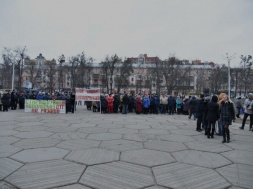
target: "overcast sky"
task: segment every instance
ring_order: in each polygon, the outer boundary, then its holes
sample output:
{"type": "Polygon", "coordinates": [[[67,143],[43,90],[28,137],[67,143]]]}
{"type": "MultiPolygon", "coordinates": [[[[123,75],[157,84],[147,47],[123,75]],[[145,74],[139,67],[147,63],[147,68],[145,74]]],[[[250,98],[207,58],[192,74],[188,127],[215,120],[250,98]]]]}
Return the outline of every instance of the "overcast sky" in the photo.
{"type": "Polygon", "coordinates": [[[63,54],[68,58],[84,51],[87,56],[95,58],[95,62],[99,62],[104,59],[107,54],[112,55],[116,53],[121,57],[136,57],[140,54],[148,54],[148,56],[157,56],[164,59],[173,54],[180,59],[187,59],[192,60],[199,59],[203,61],[212,61],[219,64],[226,63],[223,56],[227,53],[231,55],[237,53],[236,58],[232,60],[231,65],[234,66],[238,64],[240,55],[253,55],[253,0],[0,0],[0,44],[1,52],[4,47],[14,48],[20,46],[27,46],[29,57],[34,58],[41,52],[48,59],[58,59],[59,55],[63,54]]]}

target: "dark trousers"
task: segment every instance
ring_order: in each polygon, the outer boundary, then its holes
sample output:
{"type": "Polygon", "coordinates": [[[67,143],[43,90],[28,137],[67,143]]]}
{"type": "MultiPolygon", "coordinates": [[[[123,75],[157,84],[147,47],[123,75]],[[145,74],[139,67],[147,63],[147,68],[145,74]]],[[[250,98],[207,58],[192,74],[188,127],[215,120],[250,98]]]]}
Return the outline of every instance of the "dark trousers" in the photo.
{"type": "Polygon", "coordinates": [[[166,112],[166,104],[161,104],[161,114],[165,114],[166,112]]]}
{"type": "Polygon", "coordinates": [[[173,106],[169,106],[168,108],[169,110],[169,114],[172,114],[173,116],[174,112],[174,107],[173,106]]]}
{"type": "Polygon", "coordinates": [[[228,140],[229,142],[230,138],[230,135],[229,126],[223,125],[222,129],[223,139],[224,141],[228,140]]]}
{"type": "Polygon", "coordinates": [[[8,105],[3,105],[3,111],[8,111],[8,105]]]}
{"type": "Polygon", "coordinates": [[[124,104],[122,106],[122,114],[127,114],[128,110],[128,105],[124,104]]]}
{"type": "Polygon", "coordinates": [[[196,130],[201,130],[201,126],[203,118],[202,120],[202,116],[198,118],[197,121],[197,126],[196,130]]]}
{"type": "Polygon", "coordinates": [[[210,137],[210,136],[213,137],[215,129],[215,125],[216,121],[210,122],[212,121],[208,121],[207,132],[207,136],[210,137]]]}
{"type": "Polygon", "coordinates": [[[249,115],[250,117],[250,128],[252,128],[253,122],[253,114],[250,114],[244,113],[244,115],[242,123],[242,128],[244,128],[246,121],[248,117],[249,115]]]}

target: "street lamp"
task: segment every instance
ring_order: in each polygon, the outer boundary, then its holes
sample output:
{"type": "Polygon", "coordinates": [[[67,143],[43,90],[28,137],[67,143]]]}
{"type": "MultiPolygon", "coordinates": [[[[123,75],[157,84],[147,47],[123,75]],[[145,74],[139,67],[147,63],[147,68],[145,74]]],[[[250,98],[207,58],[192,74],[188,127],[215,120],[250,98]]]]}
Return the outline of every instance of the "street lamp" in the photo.
{"type": "Polygon", "coordinates": [[[231,79],[230,72],[230,64],[231,60],[235,58],[236,53],[232,54],[234,55],[229,56],[227,52],[226,54],[226,58],[228,62],[228,95],[229,99],[231,96],[230,95],[231,89],[230,86],[231,88],[230,83],[231,79]]]}

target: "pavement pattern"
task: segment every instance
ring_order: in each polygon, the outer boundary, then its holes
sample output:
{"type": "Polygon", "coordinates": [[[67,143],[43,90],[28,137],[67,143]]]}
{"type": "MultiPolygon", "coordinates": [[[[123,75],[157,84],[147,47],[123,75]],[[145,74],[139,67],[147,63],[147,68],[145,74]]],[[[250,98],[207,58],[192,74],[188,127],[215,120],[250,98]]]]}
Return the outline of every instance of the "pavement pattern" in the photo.
{"type": "Polygon", "coordinates": [[[76,113],[60,114],[47,114],[25,113],[21,109],[7,112],[0,112],[0,189],[167,189],[171,188],[184,189],[253,189],[253,132],[248,131],[248,125],[245,126],[245,130],[239,130],[240,124],[235,123],[230,127],[231,135],[231,142],[222,144],[222,137],[215,135],[213,139],[207,139],[203,132],[196,132],[196,122],[184,115],[156,115],[150,114],[146,115],[126,114],[100,114],[89,111],[84,107],[78,107],[76,113]]]}

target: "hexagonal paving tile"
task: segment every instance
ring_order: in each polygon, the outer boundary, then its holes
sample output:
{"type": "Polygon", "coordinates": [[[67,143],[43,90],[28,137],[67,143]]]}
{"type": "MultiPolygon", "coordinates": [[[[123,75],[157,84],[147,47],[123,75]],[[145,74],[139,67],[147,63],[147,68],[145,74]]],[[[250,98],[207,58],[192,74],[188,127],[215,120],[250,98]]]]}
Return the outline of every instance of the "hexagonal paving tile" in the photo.
{"type": "Polygon", "coordinates": [[[56,187],[60,186],[73,184],[77,183],[77,182],[84,170],[86,166],[70,162],[63,160],[53,160],[55,161],[50,161],[27,164],[20,169],[5,179],[8,181],[8,182],[20,188],[30,189],[39,188],[43,189],[48,188],[56,187]]]}
{"type": "Polygon", "coordinates": [[[131,125],[126,124],[125,127],[125,128],[132,129],[150,129],[152,128],[148,125],[143,125],[139,124],[137,125],[133,125],[129,124],[131,125]]]}
{"type": "Polygon", "coordinates": [[[78,184],[73,184],[75,185],[70,185],[61,187],[53,188],[54,189],[91,189],[91,188],[78,184]]]}
{"type": "Polygon", "coordinates": [[[81,128],[92,127],[96,127],[97,125],[97,123],[78,123],[76,124],[71,124],[70,127],[75,128],[81,128]]]}
{"type": "Polygon", "coordinates": [[[127,189],[142,188],[146,186],[154,185],[154,180],[153,180],[151,171],[149,168],[131,164],[122,162],[114,162],[112,163],[104,164],[92,166],[87,168],[87,169],[80,180],[80,183],[92,187],[99,189],[118,189],[123,187],[124,185],[124,189],[127,189]]]}
{"type": "Polygon", "coordinates": [[[219,154],[212,153],[199,151],[193,150],[186,150],[184,151],[176,152],[172,153],[173,157],[179,162],[181,162],[189,164],[201,166],[211,168],[216,168],[233,163],[231,162],[219,154]]]}
{"type": "Polygon", "coordinates": [[[159,140],[158,136],[157,135],[143,134],[124,134],[123,137],[124,139],[136,141],[142,142],[152,140],[159,140]]]}
{"type": "Polygon", "coordinates": [[[173,130],[178,129],[178,127],[177,126],[169,125],[155,125],[153,124],[151,125],[152,129],[160,129],[173,130]]]}
{"type": "Polygon", "coordinates": [[[77,150],[91,148],[95,148],[99,146],[100,142],[101,141],[89,140],[84,140],[81,139],[77,140],[71,140],[63,141],[58,144],[57,143],[57,147],[64,148],[64,149],[77,150]]]}
{"type": "Polygon", "coordinates": [[[164,186],[169,188],[188,189],[211,189],[209,188],[216,189],[227,188],[231,185],[215,171],[210,169],[201,167],[184,164],[178,163],[171,163],[173,164],[164,165],[152,168],[158,185],[164,186]]]}
{"type": "Polygon", "coordinates": [[[35,148],[48,147],[52,147],[56,145],[56,144],[60,142],[59,140],[50,138],[33,138],[29,139],[23,139],[18,142],[17,142],[12,145],[25,149],[35,148]]]}
{"type": "Polygon", "coordinates": [[[233,184],[233,185],[247,188],[251,189],[253,185],[252,172],[253,174],[253,166],[246,165],[240,164],[233,164],[217,169],[217,170],[220,174],[233,184]]]}
{"type": "Polygon", "coordinates": [[[138,150],[134,150],[130,151],[122,152],[121,156],[121,160],[124,161],[141,165],[149,166],[150,167],[158,165],[166,164],[168,163],[175,162],[174,158],[168,153],[167,152],[163,152],[152,150],[145,149],[142,149],[138,150]]]}
{"type": "Polygon", "coordinates": [[[222,155],[234,162],[236,163],[240,163],[244,164],[253,165],[253,152],[251,151],[234,150],[232,151],[222,153],[222,155]]]}
{"type": "Polygon", "coordinates": [[[180,135],[193,136],[197,135],[201,135],[201,133],[194,130],[188,130],[184,129],[186,130],[171,130],[171,134],[172,133],[180,135]]]}
{"type": "Polygon", "coordinates": [[[111,133],[99,133],[97,134],[90,134],[86,137],[87,139],[98,140],[110,140],[121,139],[122,137],[122,135],[121,134],[111,133]]]}
{"type": "Polygon", "coordinates": [[[164,135],[165,134],[166,135],[171,133],[167,130],[161,129],[143,129],[145,130],[140,130],[140,133],[147,134],[160,135],[164,135]]]}
{"type": "Polygon", "coordinates": [[[112,150],[121,152],[122,151],[132,150],[137,149],[142,149],[143,147],[142,143],[133,141],[125,140],[113,140],[111,141],[103,141],[100,146],[102,148],[106,148],[112,150]]]}
{"type": "Polygon", "coordinates": [[[188,149],[184,144],[176,142],[159,141],[147,141],[149,142],[144,142],[144,144],[145,148],[150,149],[161,151],[168,152],[172,152],[188,149]]]}
{"type": "Polygon", "coordinates": [[[247,142],[251,142],[252,144],[253,140],[252,142],[252,136],[248,136],[238,135],[234,135],[230,138],[233,140],[247,142]]]}
{"type": "Polygon", "coordinates": [[[92,165],[97,164],[110,162],[119,160],[119,152],[112,151],[104,149],[96,148],[92,148],[94,149],[79,150],[75,150],[70,153],[65,159],[81,163],[88,165],[92,165]]]}
{"type": "Polygon", "coordinates": [[[55,127],[51,127],[47,129],[46,130],[46,131],[55,132],[60,132],[58,133],[67,132],[76,132],[74,131],[78,130],[78,128],[65,126],[59,126],[55,127]]]}
{"type": "Polygon", "coordinates": [[[14,135],[17,137],[22,138],[34,138],[47,137],[53,134],[54,133],[43,131],[32,131],[30,132],[22,132],[14,135]]]}
{"type": "Polygon", "coordinates": [[[214,145],[213,143],[196,141],[194,142],[188,142],[184,144],[189,147],[191,149],[203,151],[212,152],[217,152],[217,153],[229,151],[234,149],[222,144],[221,143],[217,144],[214,145]]]}
{"type": "Polygon", "coordinates": [[[66,132],[62,133],[58,133],[54,134],[51,136],[49,137],[52,138],[62,140],[69,140],[73,139],[71,140],[79,139],[83,139],[89,134],[74,132],[66,132]]]}
{"type": "Polygon", "coordinates": [[[21,148],[13,146],[14,145],[2,144],[4,145],[0,145],[0,158],[3,157],[7,157],[18,152],[22,150],[21,148]]]}
{"type": "Polygon", "coordinates": [[[0,181],[0,189],[15,189],[17,188],[5,182],[0,181]]]}
{"type": "MultiPolygon", "coordinates": [[[[22,166],[24,165],[20,163],[10,159],[6,158],[0,158],[0,180],[1,180],[18,169],[22,166]]],[[[0,187],[1,189],[1,185],[0,187]]]]}
{"type": "Polygon", "coordinates": [[[34,149],[24,150],[11,156],[11,158],[19,161],[27,163],[28,162],[33,162],[44,161],[49,160],[60,159],[67,155],[69,152],[70,151],[58,148],[51,147],[53,148],[42,148],[34,149]]]}
{"type": "Polygon", "coordinates": [[[170,141],[175,142],[191,142],[196,140],[192,137],[190,136],[178,135],[174,134],[170,134],[168,135],[159,135],[159,138],[162,140],[170,141]]]}

